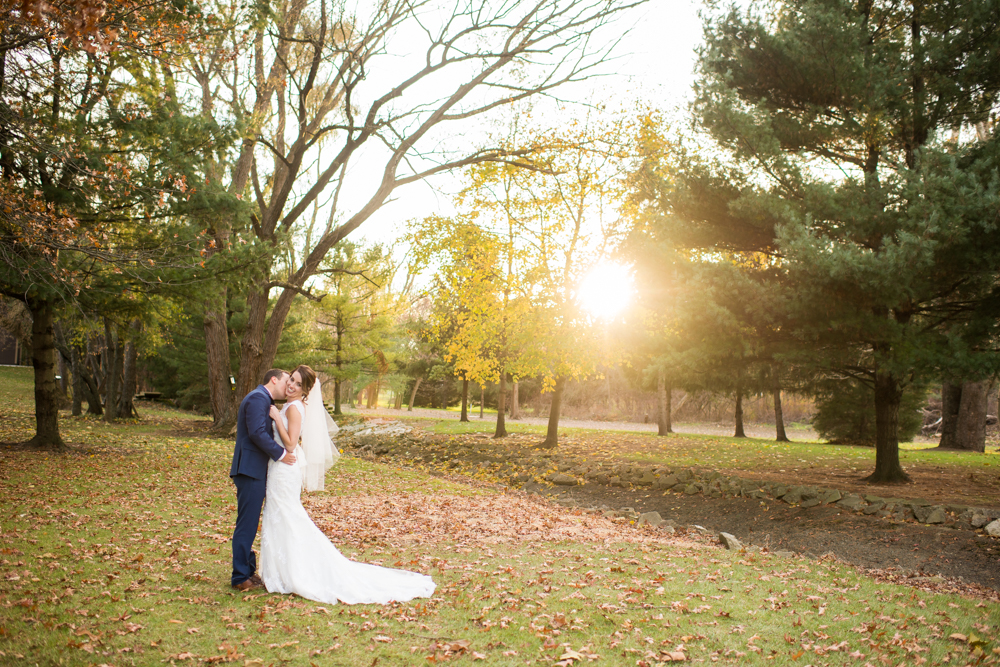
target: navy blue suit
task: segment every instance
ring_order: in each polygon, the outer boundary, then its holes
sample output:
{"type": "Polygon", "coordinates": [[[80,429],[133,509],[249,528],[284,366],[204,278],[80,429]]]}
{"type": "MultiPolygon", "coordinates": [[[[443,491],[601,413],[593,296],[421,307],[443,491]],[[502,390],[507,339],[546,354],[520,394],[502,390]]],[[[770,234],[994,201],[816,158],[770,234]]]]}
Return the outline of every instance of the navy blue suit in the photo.
{"type": "Polygon", "coordinates": [[[259,385],[256,389],[249,393],[240,404],[238,415],[236,440],[230,474],[237,489],[237,519],[232,541],[233,558],[232,585],[238,585],[250,577],[256,572],[256,560],[252,547],[256,535],[265,496],[268,459],[278,460],[284,455],[285,449],[275,441],[272,435],[273,421],[269,415],[269,410],[274,401],[264,385],[259,385]]]}

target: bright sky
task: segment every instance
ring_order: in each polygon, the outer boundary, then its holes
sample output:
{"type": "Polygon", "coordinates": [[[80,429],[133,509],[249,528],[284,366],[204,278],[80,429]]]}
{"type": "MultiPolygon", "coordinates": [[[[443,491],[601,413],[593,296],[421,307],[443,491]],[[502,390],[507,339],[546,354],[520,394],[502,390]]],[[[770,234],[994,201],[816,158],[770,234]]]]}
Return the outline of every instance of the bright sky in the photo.
{"type": "MultiPolygon", "coordinates": [[[[683,106],[691,88],[696,48],[700,44],[702,32],[698,13],[701,3],[691,0],[651,0],[646,5],[618,22],[619,29],[633,28],[618,47],[619,59],[608,65],[608,75],[592,80],[588,85],[562,89],[559,95],[572,100],[604,100],[622,105],[644,102],[666,111],[683,106]]],[[[398,237],[405,221],[435,212],[448,213],[451,209],[448,192],[455,190],[455,179],[447,177],[437,177],[429,183],[417,184],[396,190],[394,201],[386,205],[350,237],[355,240],[390,242],[398,237]]]]}

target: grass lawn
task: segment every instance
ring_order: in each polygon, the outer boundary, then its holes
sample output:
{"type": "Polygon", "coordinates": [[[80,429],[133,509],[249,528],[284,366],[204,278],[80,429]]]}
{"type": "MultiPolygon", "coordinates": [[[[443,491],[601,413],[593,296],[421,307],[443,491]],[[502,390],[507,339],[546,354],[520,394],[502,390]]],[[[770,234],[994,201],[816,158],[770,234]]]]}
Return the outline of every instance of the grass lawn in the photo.
{"type": "MultiPolygon", "coordinates": [[[[938,502],[1000,508],[1000,449],[996,441],[988,442],[985,453],[940,451],[926,444],[901,443],[900,462],[913,479],[913,484],[871,487],[860,480],[874,470],[875,448],[835,445],[818,442],[776,442],[770,439],[715,436],[676,433],[661,437],[653,433],[570,428],[561,428],[559,452],[582,459],[599,460],[630,460],[645,464],[717,470],[726,474],[758,479],[769,479],[822,486],[874,495],[933,499],[938,502]]],[[[435,433],[458,436],[494,433],[494,424],[475,421],[468,422],[400,416],[403,420],[435,433]]],[[[540,443],[544,436],[546,427],[507,420],[506,426],[509,433],[537,436],[540,443]]]]}
{"type": "MultiPolygon", "coordinates": [[[[836,562],[723,551],[707,537],[683,533],[677,536],[559,507],[523,494],[345,457],[327,474],[327,492],[307,495],[305,505],[318,524],[350,557],[430,573],[439,585],[433,599],[386,606],[334,606],[262,592],[240,594],[229,588],[231,526],[235,517],[235,493],[227,475],[233,443],[202,436],[208,421],[162,407],[149,407],[140,423],[111,425],[91,419],[63,419],[63,432],[75,450],[62,456],[3,447],[0,456],[0,664],[75,665],[407,665],[439,663],[505,665],[653,665],[673,661],[750,665],[931,665],[1000,664],[1000,606],[995,602],[877,583],[836,562]]],[[[25,440],[31,435],[30,388],[8,369],[0,369],[0,440],[25,440]]]]}

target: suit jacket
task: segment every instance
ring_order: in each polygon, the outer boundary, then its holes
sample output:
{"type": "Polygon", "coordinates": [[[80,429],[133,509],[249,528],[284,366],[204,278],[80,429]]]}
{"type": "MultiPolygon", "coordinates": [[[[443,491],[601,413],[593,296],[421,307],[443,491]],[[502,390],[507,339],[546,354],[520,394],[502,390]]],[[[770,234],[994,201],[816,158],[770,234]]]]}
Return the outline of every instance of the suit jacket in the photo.
{"type": "Polygon", "coordinates": [[[268,459],[279,460],[286,450],[273,439],[273,421],[268,414],[273,401],[270,394],[263,385],[259,386],[247,395],[240,404],[237,423],[237,433],[230,476],[243,475],[257,479],[266,479],[267,473],[268,459]]]}

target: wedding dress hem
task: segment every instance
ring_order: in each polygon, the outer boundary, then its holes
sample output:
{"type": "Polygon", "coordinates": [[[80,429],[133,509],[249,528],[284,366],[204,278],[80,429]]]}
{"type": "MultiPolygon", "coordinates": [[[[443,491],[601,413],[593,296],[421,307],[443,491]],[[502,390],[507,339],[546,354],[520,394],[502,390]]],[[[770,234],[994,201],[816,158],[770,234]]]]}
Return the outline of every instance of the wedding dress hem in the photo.
{"type": "MultiPolygon", "coordinates": [[[[293,594],[324,604],[386,604],[390,602],[404,602],[417,598],[431,597],[436,587],[431,577],[423,574],[352,561],[343,555],[314,523],[301,504],[302,472],[306,464],[302,448],[295,448],[296,463],[292,465],[274,461],[269,462],[266,486],[266,496],[262,519],[260,575],[269,593],[293,594]]],[[[294,408],[304,413],[302,401],[291,401],[282,409],[282,418],[287,425],[287,411],[294,408]]]]}

